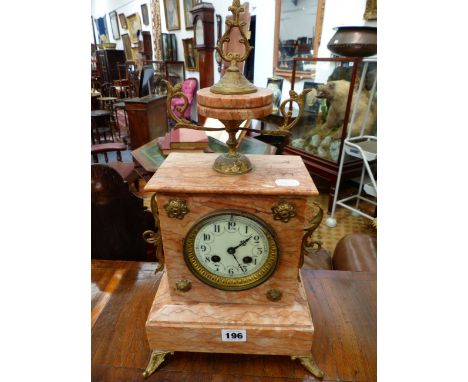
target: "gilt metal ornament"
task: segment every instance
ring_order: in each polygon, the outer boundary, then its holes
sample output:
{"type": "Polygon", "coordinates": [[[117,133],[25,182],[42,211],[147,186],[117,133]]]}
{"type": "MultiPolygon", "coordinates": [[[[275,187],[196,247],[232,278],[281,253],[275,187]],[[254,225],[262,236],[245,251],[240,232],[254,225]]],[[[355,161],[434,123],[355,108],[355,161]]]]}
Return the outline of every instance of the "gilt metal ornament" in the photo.
{"type": "Polygon", "coordinates": [[[176,282],[176,288],[178,291],[185,292],[189,291],[192,287],[192,285],[191,281],[185,279],[181,279],[176,282]]]}
{"type": "Polygon", "coordinates": [[[232,5],[227,9],[233,13],[233,20],[226,19],[226,29],[224,35],[219,40],[216,49],[217,52],[222,59],[230,64],[220,81],[211,87],[210,90],[213,93],[229,95],[236,94],[247,94],[257,92],[257,88],[248,80],[245,77],[240,71],[237,64],[246,60],[253,48],[250,45],[247,37],[244,32],[245,22],[239,22],[239,15],[246,10],[240,5],[240,0],[234,0],[232,5]],[[239,42],[244,45],[245,50],[242,56],[236,52],[224,52],[223,47],[224,43],[229,42],[233,28],[237,28],[241,35],[239,42]]]}
{"type": "Polygon", "coordinates": [[[267,291],[266,295],[269,300],[275,302],[281,300],[282,296],[282,291],[278,289],[271,289],[267,291]]]}
{"type": "Polygon", "coordinates": [[[156,370],[162,363],[164,360],[166,355],[169,354],[173,355],[175,351],[169,351],[153,350],[151,355],[150,360],[144,372],[143,373],[143,377],[146,379],[153,374],[156,370]]]}
{"type": "MultiPolygon", "coordinates": [[[[175,123],[174,129],[184,128],[207,131],[227,131],[229,138],[226,143],[229,149],[228,153],[222,154],[216,159],[212,169],[226,175],[238,175],[246,173],[252,170],[252,165],[246,155],[236,152],[239,142],[235,135],[240,131],[249,131],[263,135],[282,136],[286,138],[290,135],[290,131],[299,121],[303,113],[304,105],[304,96],[312,89],[306,89],[300,94],[290,89],[290,98],[282,102],[279,109],[284,119],[278,130],[264,130],[241,127],[243,120],[221,120],[224,126],[219,128],[199,126],[184,118],[185,112],[189,106],[188,97],[182,92],[182,84],[171,85],[168,81],[162,80],[167,88],[167,111],[169,116],[175,123]],[[184,105],[176,106],[177,116],[172,109],[172,102],[173,98],[182,99],[184,105]],[[292,120],[292,110],[293,102],[297,104],[299,111],[297,117],[292,120]]],[[[244,77],[237,67],[237,63],[245,61],[252,49],[243,30],[245,23],[239,20],[239,16],[244,10],[239,0],[234,0],[229,9],[233,15],[232,20],[226,20],[227,27],[225,32],[218,42],[217,51],[220,57],[231,64],[221,80],[210,88],[210,92],[221,95],[246,94],[257,92],[257,88],[244,77]],[[246,47],[243,54],[236,52],[225,52],[223,48],[224,44],[230,41],[231,31],[238,27],[241,37],[238,41],[246,47]]]]}
{"type": "Polygon", "coordinates": [[[147,230],[143,232],[142,236],[145,241],[150,244],[154,245],[156,252],[156,258],[158,262],[158,266],[155,271],[155,273],[163,269],[164,267],[164,257],[162,241],[160,225],[158,210],[156,199],[156,194],[153,194],[151,198],[151,209],[153,216],[155,220],[155,231],[151,230],[147,230]]]}
{"type": "Polygon", "coordinates": [[[296,210],[294,204],[292,204],[284,200],[280,200],[282,201],[279,201],[277,205],[276,205],[271,208],[274,219],[275,220],[280,220],[285,223],[289,222],[289,220],[297,215],[296,210]]]}
{"type": "Polygon", "coordinates": [[[320,369],[315,361],[312,356],[312,355],[308,356],[291,356],[292,361],[293,360],[298,359],[303,366],[312,374],[317,378],[321,378],[324,376],[324,372],[320,369]]]}
{"type": "Polygon", "coordinates": [[[172,218],[183,219],[185,215],[189,212],[186,201],[179,199],[170,199],[169,202],[164,205],[164,207],[168,216],[168,217],[172,218]]]}

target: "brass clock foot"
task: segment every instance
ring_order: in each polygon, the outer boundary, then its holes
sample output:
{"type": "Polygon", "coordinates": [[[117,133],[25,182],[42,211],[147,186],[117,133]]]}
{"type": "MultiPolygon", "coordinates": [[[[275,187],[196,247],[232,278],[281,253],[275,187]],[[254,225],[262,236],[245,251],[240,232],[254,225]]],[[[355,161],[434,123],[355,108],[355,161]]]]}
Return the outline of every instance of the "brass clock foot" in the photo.
{"type": "Polygon", "coordinates": [[[152,375],[161,364],[163,362],[166,355],[169,354],[173,355],[175,353],[172,351],[167,351],[153,350],[150,359],[146,368],[144,372],[143,371],[143,376],[145,379],[152,375]]]}
{"type": "Polygon", "coordinates": [[[324,376],[324,372],[318,367],[311,354],[310,356],[303,357],[297,356],[291,356],[292,361],[293,360],[298,359],[303,366],[313,375],[317,378],[321,378],[324,376]]]}

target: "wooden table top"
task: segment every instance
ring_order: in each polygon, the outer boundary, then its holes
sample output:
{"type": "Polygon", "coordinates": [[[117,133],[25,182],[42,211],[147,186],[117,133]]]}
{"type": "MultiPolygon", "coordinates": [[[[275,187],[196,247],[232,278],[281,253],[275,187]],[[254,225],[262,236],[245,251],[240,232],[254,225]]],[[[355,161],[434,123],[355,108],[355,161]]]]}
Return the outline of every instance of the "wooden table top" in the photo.
{"type": "MultiPolygon", "coordinates": [[[[161,277],[161,272],[155,273],[155,263],[92,260],[92,381],[143,381],[142,376],[151,352],[145,335],[145,322],[161,277]]],[[[303,270],[302,274],[315,326],[315,337],[312,350],[315,360],[325,373],[324,381],[377,381],[376,350],[376,275],[372,273],[303,270]]],[[[258,382],[285,381],[289,382],[316,381],[299,363],[285,356],[236,355],[176,352],[173,356],[167,356],[165,362],[148,380],[171,382],[189,381],[258,382]]]]}

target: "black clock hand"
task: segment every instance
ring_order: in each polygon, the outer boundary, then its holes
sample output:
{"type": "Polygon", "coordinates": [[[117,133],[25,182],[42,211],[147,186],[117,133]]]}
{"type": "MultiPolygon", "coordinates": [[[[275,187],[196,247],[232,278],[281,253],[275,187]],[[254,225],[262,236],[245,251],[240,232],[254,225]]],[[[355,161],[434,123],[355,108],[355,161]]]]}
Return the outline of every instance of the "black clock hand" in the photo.
{"type": "Polygon", "coordinates": [[[240,242],[240,244],[235,247],[229,247],[227,250],[228,253],[230,254],[234,254],[237,248],[241,247],[239,246],[244,246],[252,237],[251,235],[250,237],[240,242]]]}
{"type": "Polygon", "coordinates": [[[229,253],[231,254],[232,254],[232,255],[236,261],[239,267],[244,273],[246,272],[239,262],[234,253],[229,253]]]}

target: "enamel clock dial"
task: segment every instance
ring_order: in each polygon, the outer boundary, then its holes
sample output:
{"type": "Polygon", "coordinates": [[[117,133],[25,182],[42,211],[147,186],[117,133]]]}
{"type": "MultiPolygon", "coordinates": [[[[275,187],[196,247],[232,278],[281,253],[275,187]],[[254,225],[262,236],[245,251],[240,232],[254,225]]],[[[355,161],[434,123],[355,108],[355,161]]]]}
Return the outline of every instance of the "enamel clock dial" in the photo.
{"type": "Polygon", "coordinates": [[[191,228],[184,241],[184,254],[185,260],[192,273],[203,282],[216,288],[224,290],[244,290],[257,286],[269,278],[275,269],[278,259],[278,247],[274,233],[267,224],[254,215],[234,210],[223,210],[202,219],[191,228]]]}
{"type": "Polygon", "coordinates": [[[199,18],[197,18],[195,28],[195,41],[196,45],[204,45],[204,34],[203,23],[201,19],[199,18]]]}

